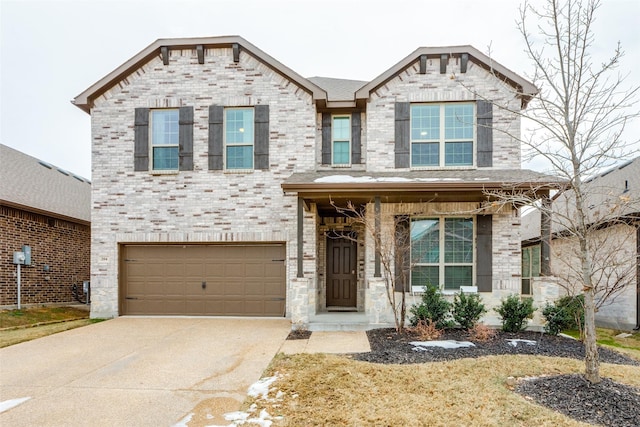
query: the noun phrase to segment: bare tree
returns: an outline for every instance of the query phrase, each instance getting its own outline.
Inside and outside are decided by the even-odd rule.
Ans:
[[[357,206],[349,200],[345,206],[338,206],[335,202],[331,201],[332,206],[342,215],[349,219],[351,223],[362,228],[373,244],[375,252],[380,260],[381,272],[385,282],[387,298],[393,312],[396,332],[400,332],[404,330],[406,314],[406,293],[409,287],[411,242],[408,230],[408,215],[395,215],[392,227],[384,227],[383,231],[379,229],[380,225],[376,226],[376,220],[372,213],[367,211],[366,206]],[[342,233],[338,232],[336,236],[357,242],[358,238],[349,233]]]
[[[529,138],[523,141],[531,156],[543,157],[551,166],[553,173],[569,182],[570,190],[553,203],[564,203],[560,209],[553,209],[553,229],[577,243],[568,279],[576,282],[584,295],[585,321],[584,337],[585,353],[585,378],[592,383],[600,382],[598,353],[596,343],[595,314],[598,306],[628,282],[627,272],[615,273],[614,265],[620,261],[616,256],[600,257],[598,249],[603,247],[595,232],[606,224],[617,220],[629,201],[619,200],[614,210],[595,212],[593,208],[593,185],[587,182],[589,178],[622,159],[632,157],[636,152],[631,144],[623,139],[623,132],[630,121],[638,117],[636,106],[639,87],[626,88],[625,83],[626,76],[617,71],[624,53],[619,42],[610,57],[598,64],[593,56],[595,43],[593,26],[600,0],[547,0],[542,4],[525,1],[521,7],[518,26],[525,43],[525,50],[534,67],[532,83],[541,90],[525,112],[518,112],[534,124]],[[598,286],[602,281],[609,284],[598,295]]]

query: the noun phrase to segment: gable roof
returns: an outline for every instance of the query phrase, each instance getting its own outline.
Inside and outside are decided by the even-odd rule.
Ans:
[[[74,98],[72,103],[89,114],[94,99],[115,85],[123,78],[154,57],[160,56],[162,47],[173,49],[195,48],[201,44],[204,48],[227,47],[232,47],[236,44],[243,51],[254,57],[312,94],[314,100],[327,100],[327,93],[315,84],[300,75],[241,37],[233,35],[227,36],[196,38],[181,38],[159,39],[151,44],[103,78]]]
[[[227,36],[196,38],[174,38],[157,40],[73,99],[72,103],[89,114],[94,99],[114,86],[152,58],[161,56],[162,49],[194,49],[200,46],[204,48],[229,47],[236,47],[252,56],[310,93],[319,108],[349,108],[362,107],[372,92],[396,76],[424,56],[428,58],[438,58],[445,54],[451,57],[460,57],[464,54],[468,54],[468,60],[494,73],[496,77],[502,79],[517,90],[524,109],[532,97],[539,92],[533,84],[495,61],[470,45],[435,47],[420,47],[396,64],[369,82],[364,81],[318,77],[305,78],[275,59],[240,36]]]
[[[4,145],[0,144],[0,200],[0,204],[86,224],[90,224],[91,198],[91,185],[90,181]]]
[[[356,93],[356,99],[365,99],[369,98],[371,92],[375,90],[400,73],[424,55],[428,58],[440,58],[440,56],[445,54],[451,57],[459,57],[463,54],[469,54],[468,60],[473,62],[488,70],[494,72],[496,76],[503,79],[517,90],[520,95],[524,109],[530,99],[538,93],[538,89],[531,83],[522,77],[500,64],[470,45],[462,45],[460,46],[426,47],[420,47],[383,73],[361,88]]]

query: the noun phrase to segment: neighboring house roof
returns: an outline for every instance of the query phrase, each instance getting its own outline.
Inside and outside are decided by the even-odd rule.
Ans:
[[[328,95],[328,101],[353,101],[355,98],[355,92],[366,84],[366,81],[321,77],[310,77],[309,80],[325,90]]]
[[[0,144],[0,204],[11,206],[68,220],[88,224],[90,223],[91,201],[91,185],[90,181],[4,145]]]
[[[602,173],[587,180],[583,184],[583,193],[586,197],[586,201],[590,222],[610,220],[619,217],[638,214],[640,210],[640,157],[624,162]],[[560,232],[568,226],[559,214],[572,218],[573,202],[573,190],[567,190],[553,198],[553,210],[552,215],[556,214],[556,218],[552,222],[552,232]],[[533,209],[522,217],[521,235],[522,241],[538,239],[540,235],[540,210]]]
[[[222,36],[218,37],[158,39],[126,62],[77,96],[72,103],[89,114],[93,100],[117,84],[124,78],[154,57],[161,57],[163,49],[188,49],[224,47],[234,47],[253,56],[274,70],[310,93],[320,108],[352,108],[364,105],[364,101],[369,98],[371,93],[422,58],[439,58],[443,55],[458,58],[466,54],[470,61],[494,73],[517,90],[522,101],[522,106],[525,107],[529,100],[539,92],[534,85],[473,47],[468,45],[461,46],[423,47],[419,48],[370,82],[319,77],[305,78],[275,59],[240,36]]]

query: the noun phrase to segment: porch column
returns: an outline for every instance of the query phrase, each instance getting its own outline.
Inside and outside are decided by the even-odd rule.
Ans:
[[[303,236],[304,220],[304,202],[302,198],[298,196],[297,217],[297,278],[304,278],[303,265],[303,244],[304,240]]]
[[[543,276],[551,276],[550,261],[551,223],[551,215],[552,217],[551,208],[552,210],[551,201],[548,194],[545,194],[542,199],[541,220],[541,229],[540,266],[540,274]]]
[[[381,277],[381,270],[380,247],[381,223],[381,210],[380,197],[376,195],[375,200],[375,212],[374,210],[375,217],[375,221],[374,225],[375,229],[375,250],[374,273],[374,277]]]

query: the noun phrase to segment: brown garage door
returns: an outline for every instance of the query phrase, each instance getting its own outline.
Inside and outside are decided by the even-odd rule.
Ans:
[[[218,315],[241,316],[283,316],[285,308],[285,244],[249,245],[126,245],[122,247],[121,258],[120,313],[130,315]]]

